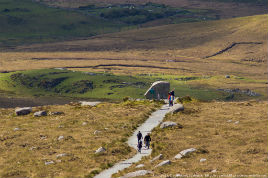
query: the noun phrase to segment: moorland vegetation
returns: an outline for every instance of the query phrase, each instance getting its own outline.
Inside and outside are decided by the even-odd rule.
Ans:
[[[267,13],[267,0],[252,1],[248,0],[189,0],[177,1],[169,0],[161,1],[155,0],[130,3],[124,0],[65,0],[43,0],[39,1],[21,0],[2,0],[0,4],[0,98],[10,102],[12,106],[16,106],[11,97],[25,97],[37,100],[41,97],[50,97],[60,101],[60,97],[69,100],[100,100],[104,102],[94,107],[84,107],[74,102],[64,105],[34,107],[33,111],[47,110],[49,115],[35,118],[32,113],[26,116],[15,116],[14,108],[0,109],[0,177],[92,177],[101,171],[110,167],[120,160],[133,156],[137,152],[126,145],[127,139],[136,128],[147,119],[151,112],[160,107],[161,103],[145,100],[143,95],[152,82],[160,80],[169,81],[176,95],[186,108],[183,112],[166,116],[164,120],[176,122],[180,127],[163,129],[155,128],[152,133],[152,155],[116,175],[121,176],[128,172],[137,170],[136,165],[141,163],[145,165],[144,169],[153,171],[155,177],[180,174],[191,175],[221,175],[225,174],[242,175],[257,174],[267,176],[267,73]],[[167,159],[172,160],[170,165],[157,168],[154,166],[163,160],[150,163],[151,159],[161,153]],[[178,152],[191,147],[197,148],[197,152],[178,160],[173,159]],[[105,153],[95,154],[95,150],[102,146],[106,149]],[[58,111],[64,113],[60,115],[51,114]]]

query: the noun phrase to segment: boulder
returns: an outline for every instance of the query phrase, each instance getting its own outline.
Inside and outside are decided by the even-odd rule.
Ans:
[[[95,106],[99,104],[101,102],[92,102],[84,101],[80,101],[78,102],[82,105],[80,106]]]
[[[237,121],[233,124],[239,124],[239,121]]]
[[[33,145],[32,147],[28,149],[31,151],[39,148],[38,146],[38,148],[34,146]]]
[[[63,137],[65,136],[59,136],[58,139],[59,141],[65,138]]]
[[[162,129],[169,127],[177,126],[177,123],[169,121],[165,121],[167,122],[163,122],[160,126],[161,130]]]
[[[163,159],[163,155],[161,154],[159,154],[159,155],[153,158],[150,162],[154,162],[154,161]]]
[[[135,168],[139,168],[144,167],[144,164],[140,164],[135,167]]]
[[[131,172],[119,178],[128,178],[142,176],[149,174],[152,174],[152,171],[144,170],[137,170],[139,171]]]
[[[51,112],[50,115],[61,115],[65,113],[63,112],[58,111],[54,112]]]
[[[100,134],[102,132],[98,130],[95,130],[94,133],[94,135]]]
[[[183,158],[183,154],[182,156],[180,153],[178,154],[173,158],[178,159],[179,159]]]
[[[184,110],[184,106],[181,104],[175,104],[170,108],[168,113],[172,113],[172,114],[176,113],[180,111],[183,111]]]
[[[218,171],[215,169],[210,172],[212,173],[216,173]]]
[[[39,112],[35,112],[34,115],[36,117],[47,116],[47,112],[45,111],[37,111]]]
[[[47,139],[47,136],[45,135],[40,135],[40,139]]]
[[[87,122],[83,122],[82,124],[83,126],[87,125]]]
[[[56,158],[61,158],[59,157],[67,156],[67,154],[65,153],[60,154],[56,155]]]
[[[166,99],[168,98],[168,94],[170,90],[170,84],[169,82],[161,81],[156,81],[158,82],[154,82],[151,86],[146,92],[144,95],[146,98],[147,99]]]
[[[170,160],[167,160],[163,161],[154,167],[158,167],[166,165],[170,165],[171,163],[171,161]]]
[[[95,152],[95,154],[102,153],[106,151],[106,149],[102,147],[98,148]]]
[[[30,107],[24,107],[22,108],[17,108],[15,111],[16,115],[19,115],[17,116],[22,115],[26,115],[32,112],[32,108]]]
[[[45,162],[45,166],[46,165],[54,164],[54,161],[49,161]]]
[[[198,151],[194,148],[190,148],[182,151],[173,158],[177,159],[180,159],[188,155],[193,152]]]
[[[203,158],[202,159],[201,157],[200,162],[204,162],[208,159]]]

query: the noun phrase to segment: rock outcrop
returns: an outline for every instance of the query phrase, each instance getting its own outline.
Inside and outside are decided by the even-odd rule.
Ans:
[[[84,101],[80,101],[78,102],[82,105],[80,106],[95,106],[99,104],[100,103],[102,102],[92,102]]]
[[[180,159],[190,154],[191,153],[196,152],[194,151],[198,151],[194,148],[190,148],[182,151],[173,158],[178,159]]]
[[[26,115],[32,112],[32,108],[30,107],[22,107],[24,108],[19,108],[15,110],[15,112],[17,116],[22,115]]]
[[[36,117],[47,116],[47,112],[45,111],[37,111],[39,112],[35,112],[34,115]]]
[[[154,162],[154,161],[163,159],[163,155],[161,154],[159,154],[159,155],[153,158],[150,162]]]
[[[168,98],[168,94],[170,90],[170,84],[169,82],[161,81],[156,81],[158,82],[154,82],[144,95],[145,95],[146,99],[166,99]]]
[[[166,165],[170,165],[171,163],[171,161],[170,160],[167,160],[163,161],[154,167],[158,167]]]
[[[106,151],[106,149],[102,147],[98,148],[95,152],[95,154],[102,153]]]
[[[58,111],[54,112],[51,112],[50,115],[60,115],[64,114],[64,112]]]
[[[167,122],[163,122],[160,126],[161,129],[165,129],[164,128],[177,126],[177,123],[170,121],[165,121]]]

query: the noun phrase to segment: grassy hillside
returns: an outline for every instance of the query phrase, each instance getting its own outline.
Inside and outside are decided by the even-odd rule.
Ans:
[[[204,21],[222,18],[218,9],[211,7],[206,9],[206,6],[195,7],[185,5],[178,6],[163,2],[151,2],[135,3],[123,2],[119,4],[115,2],[111,3],[106,2],[104,3],[92,1],[79,3],[81,1],[68,2],[70,1],[59,1],[59,4],[77,4],[78,6],[74,7],[54,8],[48,6],[43,3],[40,3],[29,0],[2,0],[0,3],[0,24],[2,28],[0,30],[0,49],[12,48],[14,46],[21,44],[38,43],[69,40],[74,38],[94,36],[100,34],[122,31],[140,27],[157,26],[165,24],[181,23],[186,22]],[[256,7],[250,7],[245,10],[247,13],[241,16],[257,14],[256,13],[252,13],[250,8],[254,9]],[[258,9],[257,13],[265,13],[265,11]],[[235,10],[231,10],[234,12],[239,12]],[[235,18],[236,15],[230,16]],[[53,3],[57,3],[57,1],[53,1]]]
[[[43,44],[27,46],[21,46],[15,49],[19,51],[29,50],[34,52],[3,52],[0,54],[1,60],[0,71],[9,71],[30,70],[34,69],[62,67],[77,71],[94,72],[101,73],[106,72],[118,75],[137,76],[145,75],[145,78],[138,77],[135,79],[126,77],[125,82],[129,81],[134,83],[140,81],[151,82],[161,79],[174,81],[163,76],[168,75],[172,78],[189,77],[196,77],[203,80],[191,80],[181,87],[181,83],[174,80],[179,93],[193,94],[194,89],[202,90],[233,89],[250,90],[267,97],[267,28],[267,15],[262,15],[258,16],[246,17],[225,20],[162,26],[104,35],[99,36],[85,40],[57,43]],[[101,94],[95,93],[99,97],[112,98],[130,96],[140,98],[149,85],[148,82],[145,87],[137,90],[135,95],[136,88],[132,86],[113,88],[114,92],[106,88],[112,87],[105,84]],[[185,86],[190,86],[191,93],[182,91]],[[63,50],[67,52],[53,52],[51,53],[35,51],[58,51]],[[89,91],[85,96],[92,97]],[[66,95],[72,95],[72,93],[68,93],[62,92]],[[225,75],[230,75],[230,78],[225,78]],[[97,51],[83,51],[85,50],[99,50]],[[129,89],[129,91],[121,91],[119,90]],[[203,95],[196,94],[199,98]],[[208,98],[219,98],[214,96]],[[204,77],[209,77],[209,79],[204,79]]]
[[[144,4],[149,2],[168,5],[169,6],[177,8],[185,8],[198,9],[196,10],[203,9],[212,10],[216,13],[218,18],[228,18],[246,16],[254,15],[259,14],[263,14],[268,12],[267,4],[267,0],[178,0],[146,0],[140,1],[118,0],[63,0],[65,1],[59,0],[35,0],[38,2],[44,3],[52,6],[68,8],[77,8],[81,6],[94,5],[101,6],[105,5],[124,4]]]
[[[73,51],[96,50],[100,51],[107,50],[157,50],[168,50],[172,51],[172,56],[177,57],[184,56],[202,58],[212,55],[230,46],[234,43],[244,42],[246,44],[239,44],[222,54],[215,56],[216,57],[240,60],[253,58],[267,61],[267,42],[268,34],[266,29],[268,16],[266,15],[260,15],[258,16],[254,16],[216,21],[190,23],[171,25],[134,30],[123,32],[103,35],[82,40],[58,43],[51,44],[35,45],[15,48],[18,50],[23,51],[27,50],[34,51]]]
[[[89,16],[73,11],[67,10],[63,10],[56,8],[50,8],[44,5],[32,2],[31,0],[1,0],[0,5],[0,45],[6,47],[20,44],[24,44],[38,42],[46,42],[63,40],[75,38],[83,36],[91,36],[104,33],[117,31],[123,25],[121,24],[93,16]]]
[[[68,40],[80,37],[87,37],[129,29],[136,28],[137,24],[140,28],[143,24],[147,24],[146,26],[185,22],[199,21],[216,19],[218,17],[213,10],[201,9],[200,10],[170,7],[162,4],[149,3],[141,5],[130,4],[116,5],[108,5],[98,6],[92,5],[80,6],[77,8],[53,8],[46,5],[28,0],[16,1],[18,0],[3,0],[0,4],[0,24],[3,28],[0,29],[0,42],[1,48],[12,48],[12,46],[20,44],[39,43],[55,41],[61,41]],[[159,23],[148,24],[150,21],[159,21]]]
[[[163,129],[155,128],[151,135],[153,152],[151,156],[144,159],[119,175],[123,175],[128,172],[132,172],[141,169],[150,170],[154,173],[145,177],[150,177],[159,178],[167,175],[174,177],[179,174],[183,177],[196,177],[193,175],[199,175],[199,177],[227,177],[232,174],[233,176],[246,175],[242,177],[256,177],[254,175],[260,175],[267,178],[267,168],[268,164],[267,153],[267,102],[261,102],[252,101],[248,102],[216,102],[204,103],[200,102],[184,103],[185,109],[182,113],[167,116],[164,121],[173,121],[184,128],[176,127]],[[194,148],[198,151],[181,159],[173,159],[179,152],[189,148]],[[154,166],[165,160],[170,160],[172,164],[156,168]],[[151,163],[150,160],[162,153],[164,158]],[[134,168],[139,164],[144,164],[146,167],[138,168]],[[203,158],[207,160],[203,162],[199,162]],[[216,172],[210,172],[216,169]]]
[[[208,83],[218,79],[215,77],[210,77],[204,76],[200,77],[171,75],[158,75],[148,76],[136,75],[132,76],[120,75],[115,75],[107,73],[76,72],[66,70],[48,69],[40,70],[22,71],[4,74],[0,74],[0,90],[16,94],[22,96],[31,96],[40,97],[49,96],[81,98],[102,99],[121,100],[125,97],[138,98],[144,98],[144,94],[153,82],[161,80],[162,81],[169,81],[171,84],[171,88],[175,88],[176,95],[180,97],[187,96],[191,96],[199,100],[208,101],[215,99],[220,100],[237,100],[253,98],[260,98],[266,96],[251,96],[246,93],[237,92],[235,93],[222,91],[208,85]],[[204,83],[202,87],[199,82]],[[239,82],[240,79],[233,79]]]
[[[15,116],[14,109],[0,109],[1,120],[0,121],[0,177],[91,177],[98,172],[111,166],[120,160],[125,159],[134,154],[135,150],[131,149],[125,142],[139,124],[143,122],[150,114],[154,110],[159,107],[159,103],[141,102],[127,102],[117,104],[107,103],[103,103],[96,107],[82,107],[78,104],[57,106],[51,106],[37,107],[33,108],[33,112],[45,110],[49,113],[54,112],[62,112],[65,114],[57,115],[51,115],[40,117],[34,117],[32,113],[25,116]],[[95,154],[95,150],[102,146],[107,150],[105,153]],[[58,138],[63,135],[63,139]]]

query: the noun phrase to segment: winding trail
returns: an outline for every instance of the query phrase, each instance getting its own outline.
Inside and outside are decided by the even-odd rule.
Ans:
[[[137,138],[136,136],[139,130],[144,135],[148,134],[147,133],[152,131],[152,129],[159,125],[159,123],[163,120],[165,116],[169,111],[169,109],[168,104],[165,104],[158,110],[152,113],[150,117],[140,126],[138,127],[131,137],[130,136],[127,142],[129,146],[134,148],[135,150],[137,147]],[[142,157],[150,155],[152,151],[151,149],[145,149],[143,148],[140,155],[140,153],[138,153],[131,158],[120,162],[116,164],[112,167],[108,169],[103,171],[99,174],[94,177],[95,178],[111,178],[112,174],[116,173],[119,171],[129,167],[134,163],[135,163],[141,160]]]

